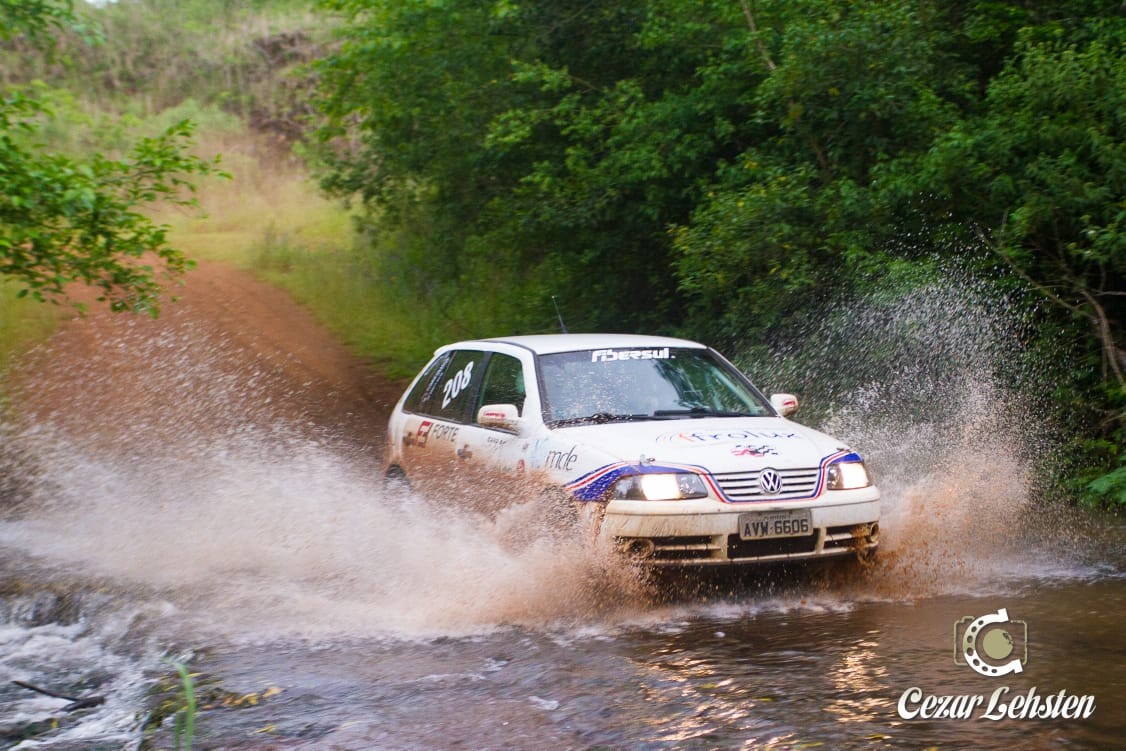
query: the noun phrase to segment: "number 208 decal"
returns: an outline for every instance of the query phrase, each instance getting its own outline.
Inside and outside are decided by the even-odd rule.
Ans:
[[[443,387],[443,396],[442,407],[444,408],[448,406],[452,400],[456,398],[471,382],[474,363],[471,360],[463,369],[458,372],[450,379],[446,381]]]

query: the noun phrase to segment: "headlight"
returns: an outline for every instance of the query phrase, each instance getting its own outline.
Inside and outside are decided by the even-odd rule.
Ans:
[[[863,461],[851,461],[849,462],[838,462],[830,465],[828,469],[828,490],[842,490],[864,488],[872,484]]]
[[[628,500],[676,500],[706,497],[708,493],[702,478],[694,473],[644,473],[621,478],[614,486],[611,497],[615,499]]]

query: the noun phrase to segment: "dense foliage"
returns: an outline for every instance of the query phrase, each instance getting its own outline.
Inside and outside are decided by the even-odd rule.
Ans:
[[[46,149],[38,135],[53,113],[36,86],[7,86],[0,101],[0,276],[17,281],[21,295],[57,299],[73,281],[98,287],[100,299],[116,310],[156,311],[161,291],[162,275],[175,276],[183,271],[188,259],[168,244],[166,228],[151,221],[140,209],[159,201],[186,203],[192,186],[188,177],[215,172],[215,164],[187,154],[192,125],[179,121],[154,138],[142,138],[118,158],[97,153],[81,158]],[[49,0],[1,0],[0,5],[0,40],[23,34],[27,42],[51,49],[51,30],[78,27],[78,20],[68,4]]]
[[[550,296],[557,294],[572,327],[684,332],[718,341],[764,335],[821,296],[954,255],[981,258],[1048,302],[1037,314],[1043,338],[1082,358],[1078,373],[1061,381],[1058,401],[1088,437],[1086,461],[1112,467],[1123,439],[1123,276],[1126,272],[1124,115],[1126,17],[1119,2],[872,0],[625,0],[600,4],[574,0],[395,0],[327,0],[346,19],[340,49],[322,63],[328,188],[364,199],[377,232],[396,234],[395,250],[384,258],[385,272],[412,281],[421,304],[458,310],[469,290],[484,291],[493,315],[474,318],[469,334],[552,327]]]

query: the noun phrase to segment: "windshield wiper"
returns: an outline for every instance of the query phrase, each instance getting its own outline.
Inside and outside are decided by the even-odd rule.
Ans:
[[[565,418],[552,421],[550,427],[559,427],[582,424],[604,424],[614,422],[624,422],[651,419],[651,415],[637,414],[614,414],[607,412],[599,412],[591,415]]]
[[[704,407],[695,407],[687,409],[669,409],[655,410],[652,415],[657,418],[674,417],[753,417],[762,415],[753,414],[745,412],[716,410]]]

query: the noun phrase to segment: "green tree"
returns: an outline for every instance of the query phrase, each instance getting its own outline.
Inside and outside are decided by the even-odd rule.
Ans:
[[[757,67],[757,79],[742,118],[733,123],[733,142],[744,144],[739,153],[718,165],[690,220],[676,229],[677,267],[683,290],[692,302],[693,322],[714,337],[732,337],[752,323],[755,331],[767,330],[813,299],[876,276],[895,258],[924,256],[935,248],[924,240],[913,246],[901,240],[918,224],[919,192],[895,193],[877,176],[891,164],[909,164],[938,135],[959,121],[955,102],[967,86],[965,70],[944,46],[949,37],[932,7],[916,0],[882,0],[871,2],[743,2],[741,23],[728,33],[744,37],[742,53]],[[710,76],[739,74],[727,60],[717,60]]]
[[[995,252],[1045,298],[1089,324],[1089,332],[1101,348],[1101,371],[1117,392],[1126,394],[1126,334],[1123,330],[1126,292],[1126,113],[1126,22],[1099,23],[1093,39],[1078,44],[1061,37],[1039,42],[1032,28],[1022,34],[1010,64],[990,83],[983,117],[970,119],[937,141],[924,167],[933,175],[946,177],[938,184],[963,207],[960,215],[972,222]]]
[[[989,84],[984,112],[937,141],[925,164],[931,174],[945,178],[935,182],[960,207],[959,215],[1011,270],[1051,306],[1044,314],[1046,337],[1076,353],[1067,360],[1058,396],[1064,418],[1076,425],[1083,456],[1074,473],[1082,482],[1116,466],[1120,468],[1088,484],[1093,495],[1119,505],[1126,503],[1126,305],[1126,33],[1126,18],[1110,14],[1079,24],[1022,28],[1009,63]]]
[[[649,9],[643,0],[606,4],[561,0],[545,2],[367,2],[344,0],[328,4],[349,17],[340,50],[321,65],[331,126],[322,135],[337,139],[329,155],[328,188],[368,200],[383,229],[399,233],[402,260],[393,273],[416,276],[419,295],[449,305],[470,285],[479,296],[489,287],[489,306],[507,313],[484,322],[497,327],[548,328],[554,318],[548,296],[557,292],[573,328],[669,328],[678,322],[676,281],[669,273],[668,224],[687,218],[699,170],[713,160],[719,124],[671,91],[696,66],[695,40],[645,33]]]
[[[140,139],[123,157],[115,158],[99,154],[82,159],[49,151],[37,140],[37,129],[52,114],[33,86],[5,90],[0,101],[0,274],[17,282],[21,294],[43,300],[63,297],[69,284],[76,282],[94,286],[112,309],[157,313],[162,279],[179,276],[190,263],[181,252],[167,245],[167,228],[154,223],[142,213],[144,207],[158,202],[191,203],[189,176],[218,173],[216,164],[189,155],[191,123],[179,122],[155,138]],[[78,24],[70,3],[52,0],[0,0],[0,39],[22,33],[39,46],[51,47],[51,30]]]
[[[329,150],[326,186],[370,202],[373,230],[395,240],[386,272],[409,279],[421,304],[444,305],[467,297],[492,314],[454,332],[472,334],[550,327],[549,294],[558,293],[574,328],[673,330],[712,341],[761,341],[815,300],[860,289],[888,276],[903,284],[924,277],[932,259],[971,256],[979,271],[1038,293],[1058,310],[1024,310],[1042,324],[1041,344],[1050,352],[1076,352],[1095,368],[1093,378],[1060,378],[1057,399],[1101,446],[1094,461],[1110,468],[1126,435],[1123,211],[1123,11],[1117,0],[952,0],[628,0],[602,4],[576,0],[328,0],[345,18],[341,48],[323,63]]]

